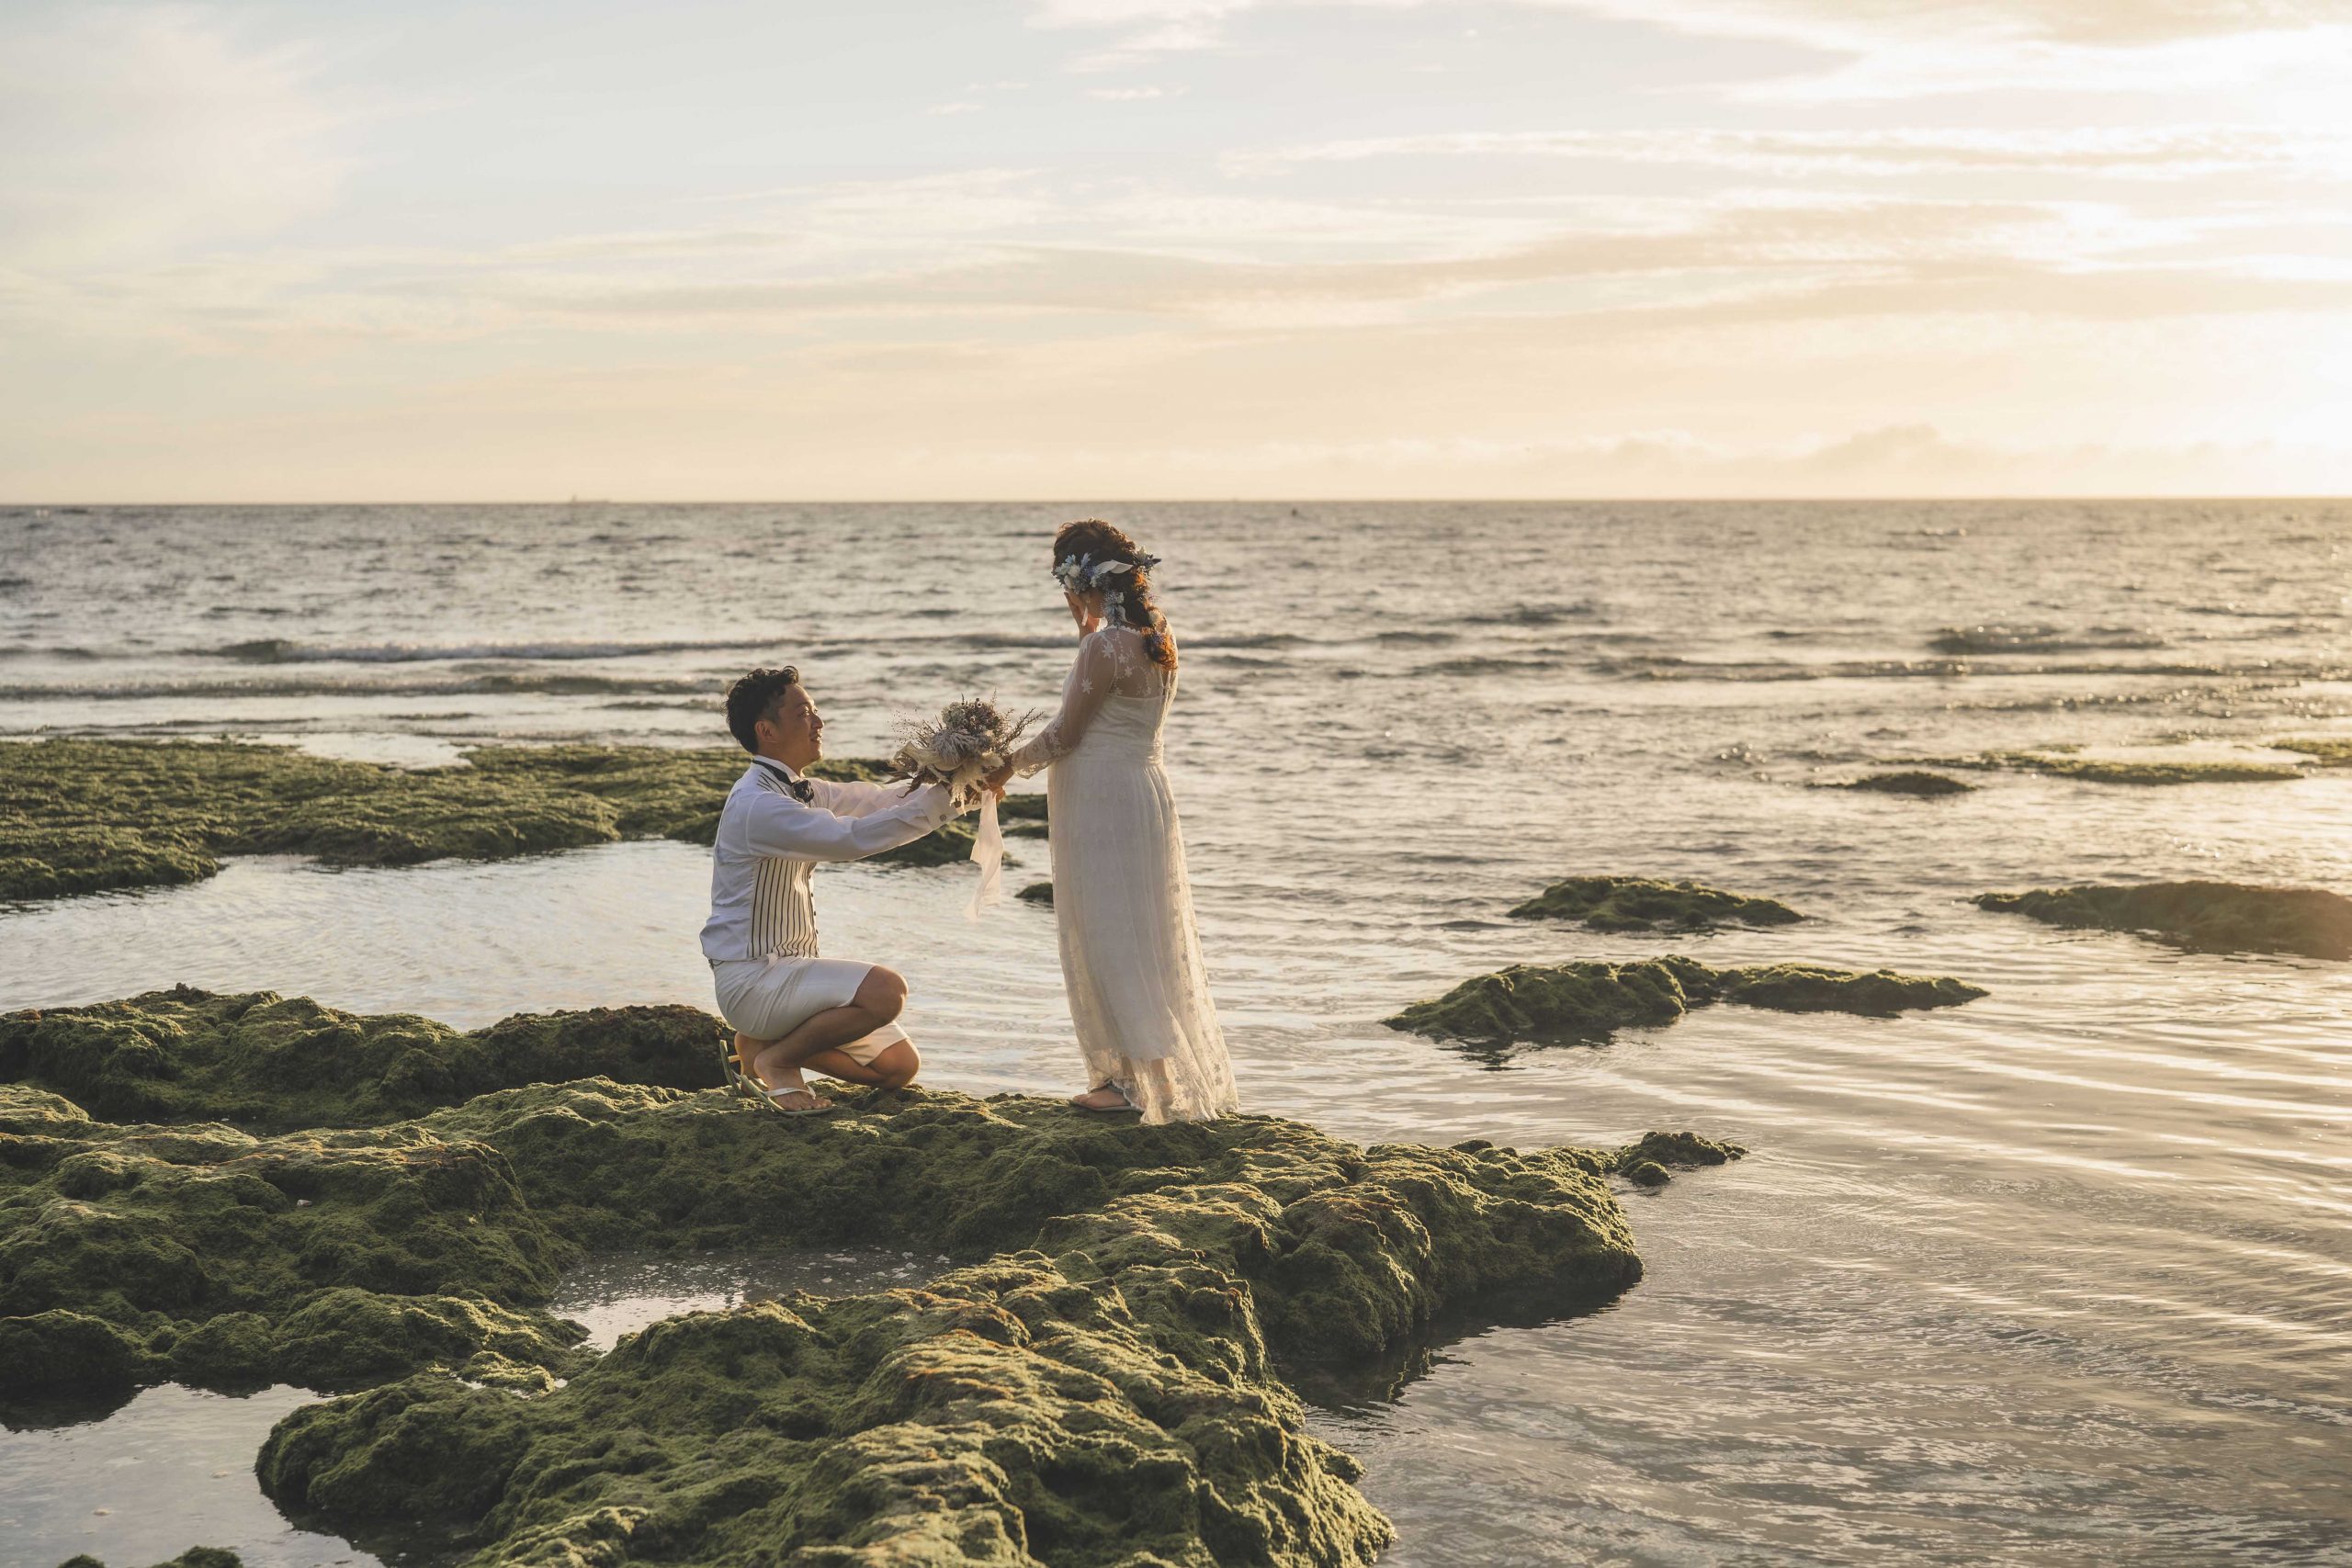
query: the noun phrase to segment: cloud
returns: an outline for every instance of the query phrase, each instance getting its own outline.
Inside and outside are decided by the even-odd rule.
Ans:
[[[334,150],[334,133],[349,113],[328,105],[314,84],[311,62],[301,49],[251,47],[199,13],[173,9],[89,8],[45,24],[24,18],[0,32],[0,257],[28,267],[166,254],[188,243],[268,233],[331,201],[346,167]]]
[[[1755,37],[1832,48],[1857,48],[1894,38],[1979,36],[2119,48],[2256,32],[2291,31],[2338,25],[2345,19],[2340,0],[1499,0],[1505,7],[1585,12],[1658,24],[1716,36]],[[1031,25],[1046,28],[1211,27],[1249,12],[1307,5],[1399,11],[1492,10],[1498,0],[1041,0],[1031,11]]]
[[[1589,15],[1708,37],[1748,39],[1820,51],[1824,64],[1738,88],[1736,96],[1806,99],[1906,97],[2004,89],[2157,92],[2223,85],[2263,85],[2285,77],[2323,88],[2352,68],[2352,21],[2340,0],[1498,0],[1506,8]],[[1498,0],[1044,0],[1030,14],[1034,27],[1124,31],[1112,50],[1081,57],[1074,69],[1114,70],[1169,52],[1224,48],[1229,24],[1251,13],[1314,7],[1439,12],[1491,10]]]
[[[2087,201],[1908,199],[1837,192],[1638,199],[1487,215],[1429,207],[1198,195],[1130,182],[1112,188],[1009,169],[781,191],[709,228],[591,234],[479,252],[384,248],[187,261],[152,273],[26,275],[0,289],[0,314],[26,323],[78,321],[105,334],[159,334],[223,351],[243,343],[318,344],[346,337],[492,338],[536,325],[593,333],[799,332],[860,320],[880,333],[926,336],[944,320],[1023,321],[1022,333],[1066,342],[1102,330],[1271,333],[1357,330],[1387,324],[1588,318],[1620,334],[1744,325],[1961,315],[2117,321],[2352,307],[2347,228],[2259,209],[2162,213]]]
[[[974,231],[960,253],[918,247],[888,270],[800,277],[734,277],[616,286],[585,277],[514,302],[517,308],[605,318],[814,318],[829,315],[1109,314],[1198,320],[1235,330],[1397,320],[1440,306],[1448,313],[1600,313],[1626,319],[1770,314],[1792,320],[1950,311],[2118,318],[2319,309],[2352,305],[2352,276],[2321,268],[2239,267],[2214,256],[2166,254],[2195,236],[2194,226],[2141,220],[2092,204],[1840,199],[1671,205],[1647,226],[1569,231],[1491,250],[1375,260],[1222,257],[1133,244],[1046,243]],[[1062,232],[1073,225],[1048,221],[1031,227]]]
[[[1864,48],[1884,40],[1930,36],[1950,39],[1977,37],[2119,49],[2260,32],[2287,32],[2332,26],[2345,19],[2337,0],[1532,0],[1717,35],[1758,37],[1833,48]]]
[[[2272,174],[2339,179],[2352,174],[2352,128],[2211,125],[2206,126],[1983,129],[1933,127],[1811,130],[1702,128],[1620,130],[1432,133],[1350,140],[1228,154],[1224,166],[1237,174],[1261,173],[1299,164],[1419,157],[1544,159],[1694,167],[1796,178],[1823,176],[1910,177],[1925,175],[2016,175],[2171,181],[2224,174]]]

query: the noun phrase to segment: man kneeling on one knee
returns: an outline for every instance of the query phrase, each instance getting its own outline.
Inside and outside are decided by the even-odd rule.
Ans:
[[[729,1081],[779,1111],[805,1115],[831,1108],[805,1086],[808,1070],[853,1082],[895,1088],[911,1081],[920,1066],[914,1045],[896,1021],[908,996],[904,977],[883,965],[820,957],[810,881],[816,863],[856,861],[924,836],[956,815],[945,788],[935,784],[916,788],[806,778],[803,772],[820,758],[822,722],[795,668],[753,670],[732,684],[726,702],[729,728],[753,760],[727,797],[714,843],[711,915],[701,934],[703,951],[711,963],[720,1014],[738,1032],[728,1065]]]

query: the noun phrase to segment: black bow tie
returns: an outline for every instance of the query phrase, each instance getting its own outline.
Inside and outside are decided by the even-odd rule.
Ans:
[[[758,761],[758,765],[777,780],[801,803],[808,804],[812,801],[813,788],[808,781],[792,777],[780,767],[763,759]]]

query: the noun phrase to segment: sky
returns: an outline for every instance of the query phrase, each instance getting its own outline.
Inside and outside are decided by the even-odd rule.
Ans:
[[[2352,493],[2352,0],[994,0],[639,4],[344,0],[154,6],[12,0],[0,8],[0,501],[14,503],[803,499]]]

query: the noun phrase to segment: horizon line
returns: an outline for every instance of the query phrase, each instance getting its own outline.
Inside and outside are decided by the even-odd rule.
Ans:
[[[600,506],[686,507],[691,506],[1115,505],[1131,506],[1275,504],[1283,505],[1525,504],[1945,504],[2084,502],[2352,502],[2352,492],[2082,492],[1932,494],[1897,492],[1838,494],[1492,495],[1488,494],[1363,496],[1292,495],[1072,497],[869,497],[636,498],[368,500],[325,499],[256,501],[0,501],[0,511],[38,512],[146,509],[483,506],[554,508]]]

